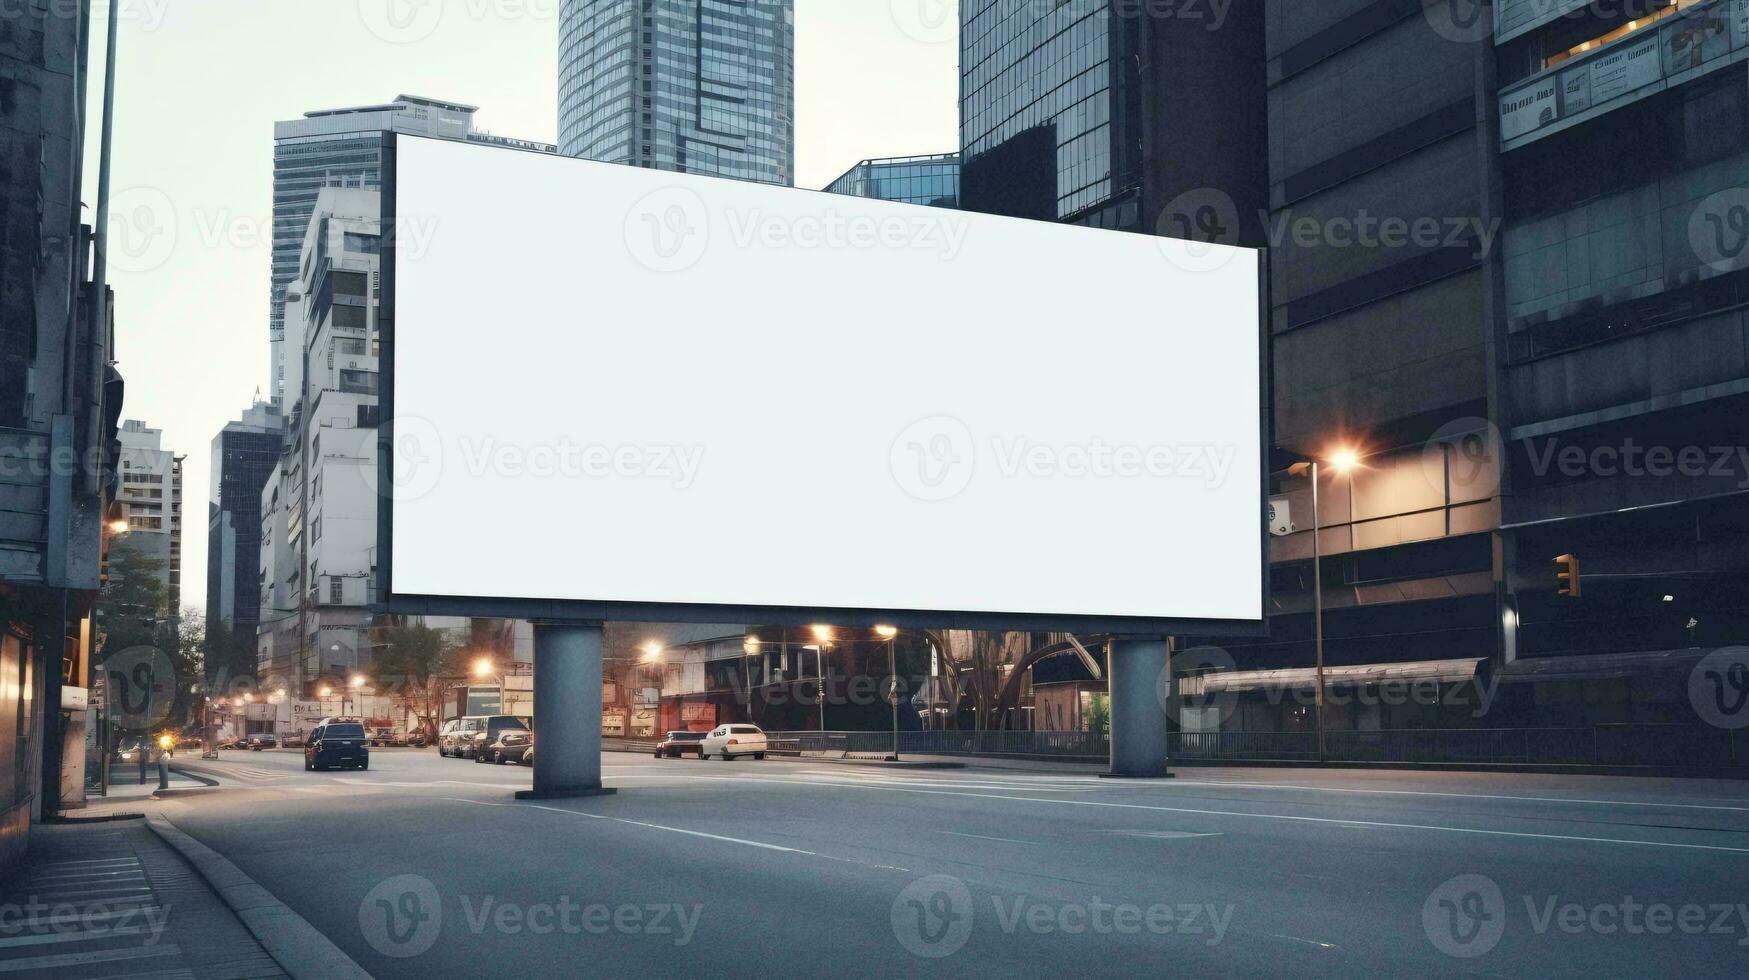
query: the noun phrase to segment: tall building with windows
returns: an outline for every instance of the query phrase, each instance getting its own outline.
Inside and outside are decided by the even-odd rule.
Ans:
[[[124,547],[155,561],[165,604],[157,612],[161,620],[180,615],[183,475],[183,457],[162,447],[162,432],[137,420],[125,420],[119,433],[120,455],[120,483],[116,499],[125,507],[129,533],[112,544],[112,551]]]
[[[260,582],[261,622],[258,639],[261,673],[302,692],[326,674],[344,680],[367,664],[375,583],[378,497],[375,490],[378,409],[379,306],[373,285],[380,271],[383,225],[381,193],[375,190],[329,187],[319,191],[300,247],[299,274],[286,291],[287,341],[291,353],[288,438],[254,500],[254,528],[267,544],[257,554],[251,576]]]
[[[872,159],[862,161],[823,189],[830,193],[923,205],[957,208],[959,203],[960,157],[958,153]]]
[[[794,0],[563,0],[559,29],[559,143],[565,155],[650,168],[791,185],[794,180]]]
[[[1749,445],[1749,7],[1738,0],[1666,0],[1616,5],[1497,0],[1492,34],[1485,38],[1499,89],[1487,105],[1496,124],[1502,227],[1494,299],[1498,425],[1506,446],[1502,572],[1510,612],[1509,653],[1582,687],[1550,708],[1551,720],[1670,721],[1687,714],[1686,675],[1706,652],[1749,642],[1749,470],[1740,448]],[[1553,559],[1569,553],[1581,562],[1583,593],[1562,597],[1555,586]]]
[[[1235,243],[1261,244],[1267,165],[1263,0],[1238,0],[1222,9],[1199,10],[1195,5],[1113,4],[1100,0],[960,0],[961,206],[967,210]]]
[[[11,874],[26,853],[32,821],[54,819],[64,803],[83,801],[85,711],[72,708],[62,688],[88,685],[96,626],[93,610],[110,537],[122,380],[114,365],[113,298],[97,281],[92,259],[92,185],[84,182],[85,150],[97,140],[96,117],[87,115],[90,4],[12,3],[0,15],[0,211],[0,691],[0,874]]]
[[[475,129],[476,107],[403,94],[390,103],[307,112],[303,118],[275,123],[273,242],[270,302],[271,402],[284,410],[286,356],[284,299],[286,288],[297,275],[297,260],[319,191],[326,186],[373,190],[381,189],[387,134],[393,132],[518,147],[543,152],[558,152],[554,145],[492,135]]]
[[[258,401],[238,419],[229,423],[212,439],[211,452],[206,598],[206,614],[209,621],[225,622],[242,635],[251,635],[259,616],[260,601],[257,571],[260,545],[258,504],[263,487],[281,451],[285,438],[285,418],[275,404]]]

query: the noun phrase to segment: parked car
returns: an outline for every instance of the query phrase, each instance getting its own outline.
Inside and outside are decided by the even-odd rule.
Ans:
[[[271,732],[258,732],[247,735],[244,740],[244,746],[253,751],[260,751],[264,749],[279,747],[279,740],[276,734]]]
[[[726,761],[742,756],[750,755],[756,759],[764,759],[767,749],[767,737],[759,727],[749,724],[731,724],[719,726],[706,735],[700,745],[700,759],[706,759],[716,756]]]
[[[379,747],[400,746],[405,744],[404,736],[391,727],[374,727],[369,730],[368,740],[371,747]]]
[[[474,718],[456,718],[444,723],[438,734],[437,745],[440,756],[461,758],[462,748],[461,742],[464,736],[464,726],[478,720]]]
[[[684,731],[669,731],[657,745],[654,751],[654,758],[677,758],[686,754],[699,755],[702,743],[708,733]]]
[[[535,743],[531,741],[530,746],[521,759],[521,763],[532,768],[535,761]]]
[[[120,761],[129,762],[138,761],[142,747],[142,742],[138,739],[132,739],[118,744],[116,750],[116,756]]]
[[[476,761],[481,763],[490,762],[498,764],[519,764],[525,755],[532,751],[533,733],[525,729],[503,728],[497,738],[482,748],[476,756]]]
[[[334,765],[352,765],[362,770],[368,769],[369,753],[367,736],[363,725],[357,722],[329,721],[321,724],[312,731],[304,750],[305,770],[325,770]]]
[[[463,743],[464,756],[473,758],[477,761],[485,761],[484,752],[492,744],[506,731],[529,731],[526,721],[520,717],[509,715],[492,715],[477,717],[478,725],[471,732],[469,739]]]
[[[421,748],[425,747],[429,744],[425,736],[423,727],[404,733],[402,744],[409,747]]]

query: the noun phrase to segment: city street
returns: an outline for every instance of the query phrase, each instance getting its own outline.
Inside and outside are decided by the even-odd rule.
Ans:
[[[297,750],[229,754],[197,766],[223,787],[161,804],[175,825],[222,853],[377,976],[488,975],[1016,975],[1044,972],[1116,976],[1184,969],[1223,974],[1527,975],[1742,976],[1749,956],[1749,785],[1727,782],[1501,774],[1184,768],[1173,781],[1116,781],[1060,768],[905,770],[796,759],[720,763],[607,753],[603,779],[618,795],[549,803],[515,802],[512,791],[530,784],[529,769],[472,764],[410,749],[374,751],[369,771],[305,773]]]

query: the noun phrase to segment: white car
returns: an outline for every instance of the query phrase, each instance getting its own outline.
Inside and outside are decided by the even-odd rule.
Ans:
[[[726,761],[736,757],[750,755],[756,759],[764,759],[767,749],[767,736],[758,726],[747,724],[720,725],[705,736],[700,749],[700,759],[708,759],[716,755]]]

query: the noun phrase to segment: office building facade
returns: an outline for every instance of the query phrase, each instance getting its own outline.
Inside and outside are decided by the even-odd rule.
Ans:
[[[643,167],[788,185],[794,183],[794,0],[564,0],[559,27],[559,144],[565,155]]]
[[[1110,4],[1104,0],[1069,0],[1047,4],[1018,0],[962,0],[960,13],[961,206],[968,210],[1229,243],[1262,244],[1260,213],[1266,206],[1267,160],[1263,1],[1238,0],[1224,9],[1196,10],[1193,5]]]
[[[1502,229],[1497,285],[1498,425],[1505,447],[1502,579],[1509,603],[1507,652],[1524,668],[1550,678],[1544,713],[1554,723],[1672,723],[1693,717],[1686,683],[1707,653],[1749,641],[1749,370],[1745,310],[1749,286],[1749,4],[1730,0],[1585,6],[1500,0],[1488,39],[1498,90],[1494,97]],[[1578,596],[1560,595],[1553,559],[1574,555],[1584,584]],[[1724,678],[1748,659],[1739,657],[1713,671]]]
[[[226,623],[244,635],[252,635],[259,617],[260,599],[257,573],[260,547],[258,504],[262,488],[280,454],[286,435],[285,419],[276,405],[259,401],[236,420],[227,424],[212,440],[211,451],[206,598],[206,614],[209,621]]]
[[[862,161],[823,189],[830,193],[930,206],[958,208],[961,156],[956,153],[871,159]]]
[[[124,421],[119,434],[119,486],[116,498],[125,511],[129,533],[112,544],[111,552],[124,547],[154,562],[164,603],[156,614],[161,621],[181,615],[181,551],[183,524],[183,457],[162,447],[162,431],[132,419]]]
[[[522,148],[542,152],[558,152],[555,145],[492,135],[475,128],[476,107],[403,94],[390,103],[307,112],[302,119],[275,122],[273,241],[270,299],[270,401],[285,411],[286,365],[284,294],[298,273],[298,258],[318,193],[327,186],[379,191],[381,187],[388,133],[394,132]]]

